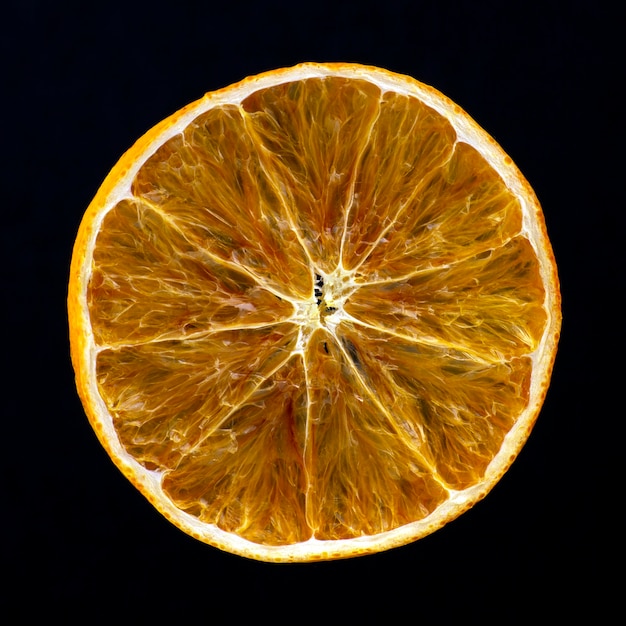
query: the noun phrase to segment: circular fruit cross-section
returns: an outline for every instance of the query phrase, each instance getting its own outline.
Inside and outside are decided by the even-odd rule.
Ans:
[[[306,64],[252,78],[196,101],[149,131],[115,166],[85,214],[74,249],[69,290],[70,339],[79,393],[94,429],[117,466],[167,518],[191,536],[229,551],[262,560],[291,561],[349,557],[399,545],[430,533],[481,499],[504,473],[526,440],[546,393],[561,324],[557,274],[539,204],[527,182],[497,144],[459,108],[435,90],[407,77],[364,66]]]

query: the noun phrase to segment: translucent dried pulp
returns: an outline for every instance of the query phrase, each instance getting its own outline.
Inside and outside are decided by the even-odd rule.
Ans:
[[[71,346],[79,393],[96,433],[118,467],[171,522],[198,539],[231,552],[262,560],[291,561],[349,557],[403,544],[432,532],[482,498],[508,468],[529,434],[546,394],[560,327],[560,301],[556,270],[539,205],[531,188],[501,148],[458,107],[430,87],[380,69],[348,64],[306,64],[258,76],[205,96],[153,128],[115,165],[84,216],[74,248],[68,298]]]

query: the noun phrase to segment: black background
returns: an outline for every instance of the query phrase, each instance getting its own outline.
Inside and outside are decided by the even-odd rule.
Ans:
[[[6,3],[2,27],[2,177],[3,327],[6,333],[3,402],[3,563],[10,582],[1,589],[2,608],[17,607],[17,623],[44,609],[51,616],[82,616],[84,624],[106,614],[160,624],[170,615],[186,621],[289,622],[366,623],[384,614],[386,623],[415,622],[438,617],[438,623],[452,623],[454,614],[485,622],[513,623],[525,613],[540,619],[547,607],[562,618],[592,604],[601,612],[611,594],[600,599],[595,590],[615,552],[602,547],[600,525],[614,505],[606,495],[608,477],[599,464],[623,407],[609,408],[611,365],[604,350],[621,342],[614,318],[606,315],[622,294],[620,233],[624,226],[618,191],[623,179],[616,156],[620,141],[618,88],[624,77],[613,28],[621,20],[600,2],[519,2],[259,2],[75,3],[31,1]],[[84,210],[116,159],[147,129],[185,104],[251,74],[303,61],[354,61],[408,74],[439,89],[467,110],[504,147],[531,183],[542,203],[562,282],[564,325],[552,384],[533,434],[512,468],[486,499],[447,527],[416,543],[378,555],[327,563],[287,565],[263,564],[227,554],[190,539],[163,519],[114,468],[90,429],[75,390],[69,355],[65,301],[72,244]]]

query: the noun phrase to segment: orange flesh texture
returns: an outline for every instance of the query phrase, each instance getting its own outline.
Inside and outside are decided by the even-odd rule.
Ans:
[[[476,150],[459,141],[447,120],[415,98],[382,90],[366,81],[333,77],[283,84],[255,92],[240,104],[209,109],[158,149],[139,170],[132,184],[133,199],[122,200],[106,214],[96,241],[87,298],[97,352],[97,384],[124,449],[148,469],[163,472],[163,489],[176,506],[205,522],[259,544],[279,545],[380,533],[426,517],[455,491],[478,483],[529,399],[531,357],[545,329],[544,290],[535,251],[523,233],[520,203]],[[336,324],[325,324],[335,305],[325,285],[316,287],[317,276],[330,276],[338,267],[351,272],[354,285],[342,303],[344,314]],[[314,301],[319,311],[319,325],[305,334],[297,319],[298,303]]]

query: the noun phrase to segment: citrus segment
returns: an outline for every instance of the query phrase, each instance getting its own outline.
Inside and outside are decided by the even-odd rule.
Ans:
[[[378,403],[385,407],[384,414],[395,427],[396,449],[403,442],[412,449],[412,459],[423,459],[429,462],[428,469],[436,480],[447,489],[460,490],[480,481],[488,465],[499,451],[504,437],[528,402],[531,359],[517,358],[507,362],[487,363],[457,349],[408,340],[369,328],[351,327],[345,323],[339,331],[358,356],[358,366],[372,393],[378,394]],[[455,385],[453,398],[450,393],[451,380]],[[400,466],[400,475],[411,465]]]
[[[505,184],[501,177],[477,151],[466,143],[459,142],[449,148],[445,160],[436,164],[435,168],[425,170],[417,193],[402,205],[395,218],[372,244],[372,248],[359,269],[371,279],[401,277],[417,270],[445,265],[490,250],[503,244],[512,237],[520,233],[522,225],[522,213],[518,198]]]
[[[305,496],[308,478],[304,460],[307,432],[307,391],[301,359],[292,358],[270,374],[230,411],[227,418],[220,420],[220,427],[213,433],[203,433],[198,442],[164,475],[163,486],[165,492],[180,509],[193,515],[203,522],[257,543],[271,545],[289,545],[310,539],[312,532],[306,521]],[[187,444],[190,439],[188,434],[181,440]]]
[[[153,469],[169,470],[202,441],[223,426],[224,421],[258,389],[272,373],[288,360],[296,344],[298,329],[292,324],[286,323],[257,329],[234,330],[211,333],[200,338],[174,341],[153,341],[142,344],[104,349],[97,355],[96,369],[99,391],[109,410],[120,442],[137,461]]]
[[[293,313],[293,307],[260,285],[254,279],[231,264],[222,263],[206,249],[191,241],[163,212],[136,200],[123,200],[108,212],[102,223],[93,255],[93,270],[87,293],[92,331],[98,345],[128,344],[168,338],[177,339],[212,330],[244,326],[252,327],[286,319]]]
[[[323,271],[331,272],[339,263],[347,206],[350,201],[358,170],[356,164],[369,139],[372,127],[378,115],[380,90],[367,81],[338,78],[329,82],[315,79],[287,83],[256,92],[241,103],[246,114],[248,130],[262,148],[264,163],[273,176],[275,185],[284,201],[291,221],[299,232],[313,264]]]
[[[307,257],[282,209],[282,200],[259,159],[258,149],[246,129],[241,111],[234,107],[221,107],[199,116],[180,134],[169,140],[144,164],[133,183],[132,194],[161,211],[193,242],[217,258],[243,267],[278,292],[300,298],[307,298],[312,287]]]
[[[536,349],[546,323],[547,314],[542,304],[545,296],[538,262],[532,246],[525,237],[518,236],[497,247],[480,252],[475,256],[434,269],[417,270],[403,279],[374,282],[364,285],[353,294],[345,306],[346,312],[362,322],[401,337],[409,338],[421,343],[464,351],[480,360],[496,362],[531,353]]]
[[[153,129],[124,156],[110,174],[82,220],[73,255],[68,299],[71,347],[79,392],[92,426],[116,464],[169,520],[202,541],[251,558],[285,561],[347,557],[393,547],[424,536],[460,514],[486,494],[507,469],[528,436],[545,396],[560,330],[560,299],[554,262],[537,198],[509,158],[465,113],[439,93],[407,77],[357,65],[307,64],[255,77],[194,102]]]
[[[433,186],[432,179],[448,164],[454,149],[456,134],[448,121],[418,99],[390,92],[380,94],[377,120],[369,133],[367,145],[355,167],[358,172],[349,204],[345,237],[341,264],[348,270],[365,263],[369,269],[377,267],[382,258],[387,261],[388,250],[382,247],[379,254],[369,258],[385,238],[385,233],[392,229],[397,232],[393,242],[399,246],[403,241],[402,228],[398,222],[399,216],[404,213],[403,226],[409,218],[411,227],[427,221],[423,210],[419,211],[418,224],[415,223],[418,202]],[[406,248],[400,252],[401,257],[408,252]]]
[[[307,519],[317,539],[330,540],[378,534],[425,517],[448,496],[432,473],[432,468],[424,458],[421,441],[398,436],[398,405],[383,403],[377,383],[363,367],[362,361],[369,346],[356,345],[341,332],[338,344],[328,332],[319,331],[311,338],[305,366],[309,377],[310,411],[307,464],[309,468],[310,482],[307,503]]]

